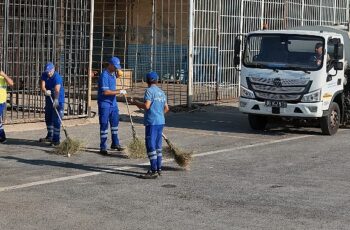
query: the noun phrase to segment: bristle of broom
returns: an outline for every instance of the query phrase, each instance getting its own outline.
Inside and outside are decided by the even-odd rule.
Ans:
[[[175,146],[175,145],[171,143],[169,139],[165,139],[169,147],[169,151],[171,155],[173,155],[174,158],[176,163],[181,167],[182,167],[187,170],[188,170],[192,161],[192,153],[182,151]]]
[[[143,141],[136,137],[134,137],[132,141],[129,144],[127,150],[127,154],[129,158],[136,159],[143,159],[147,157],[146,152],[146,147],[144,141]]]
[[[68,137],[58,146],[56,148],[55,153],[61,155],[66,155],[68,156],[73,155],[80,151],[83,147],[83,145],[81,141],[72,139]]]

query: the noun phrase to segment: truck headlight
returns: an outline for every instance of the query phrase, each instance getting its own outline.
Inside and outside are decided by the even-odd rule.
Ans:
[[[308,94],[305,94],[302,99],[301,101],[306,103],[317,102],[321,101],[321,90],[317,90],[317,91],[312,92]]]
[[[255,98],[255,96],[253,92],[253,91],[250,90],[245,88],[246,87],[241,86],[240,89],[240,91],[241,97],[253,99]]]

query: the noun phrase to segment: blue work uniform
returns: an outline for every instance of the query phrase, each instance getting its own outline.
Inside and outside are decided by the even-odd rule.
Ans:
[[[150,109],[146,110],[144,115],[145,135],[145,139],[148,157],[150,161],[151,169],[153,172],[161,170],[162,164],[162,137],[163,129],[165,124],[164,109],[167,101],[165,93],[161,89],[155,85],[151,85],[150,87],[146,89],[144,97],[144,101],[150,101],[151,103]]]
[[[100,150],[107,150],[108,127],[110,122],[112,141],[112,146],[119,145],[118,131],[119,119],[119,112],[116,97],[115,95],[111,96],[105,96],[103,93],[104,91],[109,90],[116,91],[116,77],[114,73],[110,73],[108,70],[104,70],[101,74],[98,81],[98,108],[99,112],[100,134]]]
[[[63,83],[62,78],[58,72],[54,72],[53,76],[49,77],[45,71],[41,76],[41,80],[45,82],[45,86],[46,90],[50,90],[52,95],[51,96],[46,96],[45,113],[45,120],[47,128],[47,136],[46,138],[51,140],[55,143],[60,143],[60,136],[61,122],[53,106],[53,102],[55,98],[55,86],[60,84],[60,91],[58,97],[59,106],[56,108],[62,120],[64,113],[64,104],[65,96]]]

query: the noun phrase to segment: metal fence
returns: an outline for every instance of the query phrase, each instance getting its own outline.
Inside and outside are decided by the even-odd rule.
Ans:
[[[188,46],[188,17],[189,4],[187,0],[135,0],[131,1],[127,0],[118,1],[112,0],[95,0],[94,33],[93,66],[94,70],[101,71],[109,57],[114,56],[120,57],[123,65],[125,74],[123,80],[118,83],[119,88],[123,87],[128,89],[128,93],[135,97],[142,97],[146,86],[144,79],[146,73],[152,70],[157,71],[160,76],[160,87],[166,92],[169,105],[178,105],[187,103]],[[96,87],[97,78],[94,79],[94,86]]]
[[[349,0],[190,0],[191,15],[190,22],[190,58],[190,80],[189,97],[190,101],[195,102],[227,100],[238,97],[239,93],[239,73],[233,67],[234,37],[240,34],[245,34],[251,31],[262,29],[263,24],[267,23],[270,29],[282,29],[305,25],[325,25],[344,24],[349,21]]]
[[[87,77],[89,58],[90,7],[90,1],[72,0],[0,0],[0,68],[14,79],[15,85],[9,92],[9,99],[7,103],[7,110],[5,117],[7,123],[13,123],[42,120],[44,116],[44,98],[40,91],[40,77],[46,62],[52,61],[56,64],[56,68],[63,77],[66,91],[66,104],[65,113],[66,117],[75,117],[86,116],[88,111],[87,102],[88,82]]]
[[[233,68],[234,36],[260,29],[264,23],[269,24],[269,29],[280,29],[304,25],[329,25],[347,23],[349,18],[349,0],[120,0],[97,0],[93,1],[73,0],[0,0],[0,67],[15,79],[15,87],[9,90],[9,98],[6,116],[7,122],[15,122],[34,121],[43,119],[44,100],[39,89],[39,79],[44,64],[48,61],[53,61],[64,78],[67,105],[65,112],[68,117],[86,116],[89,112],[90,96],[88,69],[101,71],[107,59],[111,56],[120,56],[125,72],[123,80],[118,82],[120,88],[127,88],[131,96],[142,97],[145,88],[144,75],[151,70],[157,71],[161,78],[160,86],[167,93],[169,105],[182,105],[188,103],[225,101],[239,97],[239,73]],[[94,25],[93,40],[90,26]],[[95,88],[97,78],[94,78]],[[88,56],[91,48],[92,55]]]

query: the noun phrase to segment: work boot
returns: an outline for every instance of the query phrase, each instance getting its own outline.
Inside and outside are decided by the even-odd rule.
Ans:
[[[99,154],[100,152],[100,154],[105,156],[109,155],[108,151],[106,150],[100,150]]]
[[[44,137],[46,138],[41,138],[40,137],[39,142],[45,143],[49,143],[52,142],[52,138]]]
[[[162,170],[158,170],[157,172],[158,176],[160,176],[161,178],[162,174]]]
[[[51,144],[49,144],[53,147],[56,147],[60,145],[60,142],[51,142]]]
[[[158,177],[158,173],[155,171],[153,171],[149,170],[146,174],[138,176],[142,179],[157,179]]]
[[[120,145],[113,145],[112,143],[111,148],[111,149],[119,151],[121,151],[125,150],[125,147],[124,147]]]
[[[0,138],[0,142],[1,144],[5,144],[7,141],[7,139],[5,138]]]

